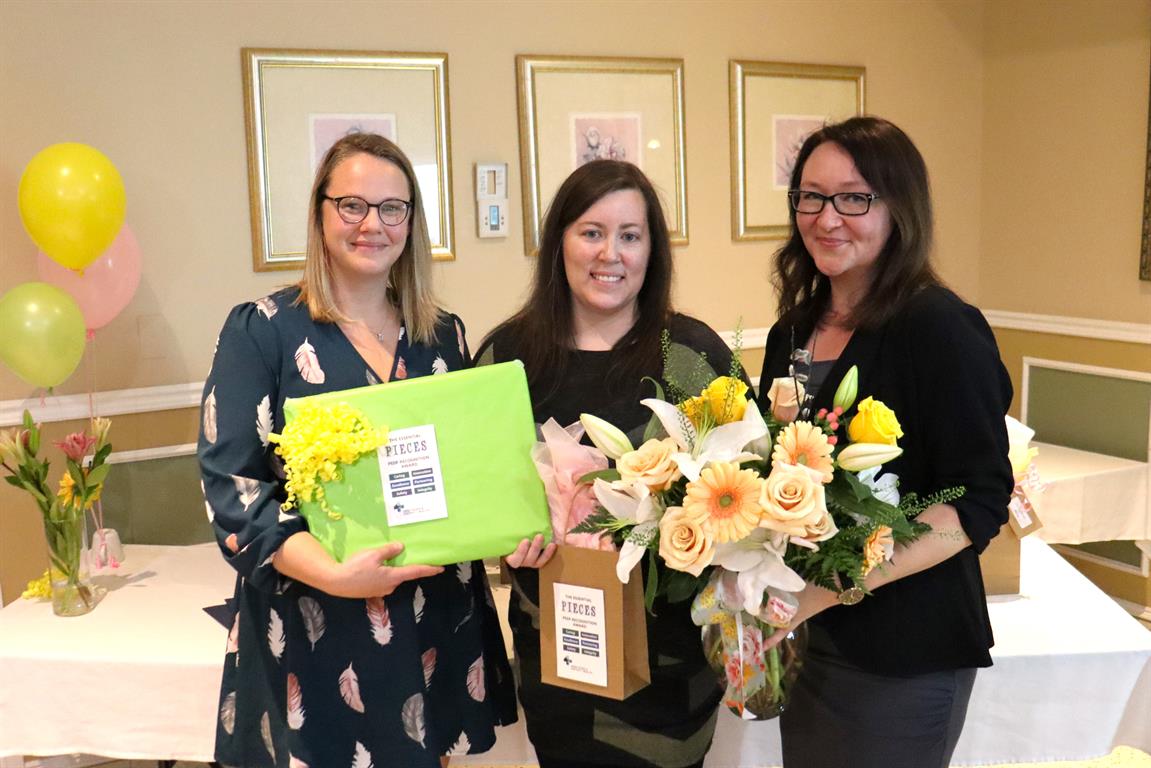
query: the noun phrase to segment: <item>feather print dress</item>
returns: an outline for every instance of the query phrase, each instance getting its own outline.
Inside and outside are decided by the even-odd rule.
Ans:
[[[468,359],[462,324],[453,316],[441,322],[434,345],[411,344],[401,329],[393,371],[372,371],[336,325],[313,323],[305,306],[292,306],[299,292],[292,288],[235,308],[225,322],[204,392],[199,449],[206,509],[225,558],[237,569],[236,615],[227,639],[216,739],[216,760],[225,766],[313,768],[369,767],[439,768],[439,755],[487,751],[495,742],[494,727],[516,720],[512,680],[486,576],[480,562],[449,566],[436,577],[405,583],[387,598],[340,599],[278,574],[270,558],[288,536],[307,529],[305,521],[292,511],[284,512],[283,467],[268,441],[268,433],[282,431],[284,399],[460,369]]]

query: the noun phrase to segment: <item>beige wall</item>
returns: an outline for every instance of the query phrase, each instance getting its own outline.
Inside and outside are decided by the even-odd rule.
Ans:
[[[290,278],[290,273],[254,274],[251,270],[240,60],[241,46],[448,52],[458,260],[436,269],[444,302],[464,316],[474,341],[517,305],[531,269],[522,247],[514,58],[517,53],[683,57],[685,61],[688,203],[691,244],[677,251],[679,305],[720,329],[767,326],[775,306],[766,274],[772,243],[732,243],[730,232],[727,60],[737,58],[867,66],[867,106],[909,129],[928,157],[938,191],[943,271],[972,298],[979,287],[980,172],[982,145],[982,2],[902,2],[495,2],[87,2],[6,0],[0,4],[0,162],[0,210],[0,290],[35,277],[35,248],[21,227],[14,203],[20,173],[31,156],[50,143],[68,140],[86,142],[106,152],[125,177],[129,220],[145,256],[143,281],[131,306],[97,336],[94,356],[58,392],[103,390],[193,381],[205,377],[216,332],[231,304],[263,294]],[[509,162],[511,212],[508,239],[479,241],[475,236],[472,168],[479,161]],[[30,389],[6,369],[0,371],[0,400],[25,397]]]
[[[350,2],[89,2],[0,0],[0,292],[35,277],[35,249],[20,225],[15,203],[19,174],[36,151],[56,141],[83,141],[104,150],[123,173],[128,193],[128,218],[144,251],[144,279],[130,307],[97,336],[94,352],[60,393],[181,383],[205,377],[216,331],[231,304],[267,293],[292,275],[252,273],[239,51],[242,46],[448,52],[458,261],[437,267],[440,294],[467,321],[474,341],[517,305],[532,264],[523,256],[514,65],[516,53],[681,57],[685,60],[688,192],[691,244],[678,250],[678,302],[719,329],[770,325],[774,304],[766,274],[773,243],[732,243],[730,230],[727,62],[733,58],[866,66],[868,111],[890,117],[909,131],[927,157],[936,197],[940,266],[952,286],[985,308],[1151,323],[1151,284],[1136,280],[1146,131],[1151,5],[1147,0],[763,0],[759,2]],[[38,525],[34,509],[0,490],[0,580],[6,597],[43,567],[41,555],[25,544]],[[473,163],[509,162],[510,237],[479,241],[474,235]],[[1066,338],[1000,333],[1005,358],[1014,371],[1023,353],[1073,360],[1148,355],[1146,345],[1096,350]],[[117,419],[120,449],[185,441],[196,416],[189,410]],[[27,397],[31,388],[0,368],[0,400]]]
[[[978,297],[983,308],[1143,323],[1151,323],[1151,282],[1137,280],[1147,139],[1148,82],[1151,57],[1151,2],[1144,0],[1014,0],[987,3],[985,21],[982,248]]]

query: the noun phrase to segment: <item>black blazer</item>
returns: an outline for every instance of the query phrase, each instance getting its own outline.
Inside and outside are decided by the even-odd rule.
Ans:
[[[900,476],[900,493],[915,491],[923,497],[937,490],[962,485],[966,495],[952,503],[973,546],[934,567],[884,586],[858,605],[835,607],[811,619],[825,628],[840,652],[851,662],[876,674],[909,675],[956,668],[991,666],[989,649],[993,644],[978,556],[1007,520],[1007,505],[1013,486],[1004,418],[1013,394],[993,334],[980,312],[943,287],[930,287],[913,296],[891,321],[874,330],[856,330],[816,396],[815,408],[830,407],[836,387],[851,364],[859,369],[859,399],[870,395],[893,409],[903,428],[903,455],[883,468]],[[792,344],[803,345],[811,334],[811,323],[790,323],[784,318],[769,332],[760,387],[764,392],[774,378],[786,375]]]

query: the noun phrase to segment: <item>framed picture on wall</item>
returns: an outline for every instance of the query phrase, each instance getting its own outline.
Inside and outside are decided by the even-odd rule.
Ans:
[[[737,241],[776,239],[786,237],[788,229],[787,191],[796,156],[805,139],[824,124],[864,113],[864,68],[860,67],[731,60],[729,65],[732,181],[732,238]]]
[[[684,108],[683,61],[679,59],[615,58],[517,55],[517,77],[525,249],[534,254],[538,248],[541,219],[557,188],[574,169],[594,159],[615,159],[633,163],[646,173],[662,198],[673,244],[684,244],[688,240],[686,179],[684,155]]]
[[[244,49],[242,55],[254,271],[301,269],[304,260],[308,200],[315,170],[329,148],[342,136],[354,132],[376,132],[396,142],[411,160],[419,183],[435,259],[454,259],[446,54],[334,51]]]
[[[1145,181],[1141,243],[1140,270],[1139,275],[1141,280],[1151,281],[1151,104],[1149,104],[1148,116],[1147,157]]]

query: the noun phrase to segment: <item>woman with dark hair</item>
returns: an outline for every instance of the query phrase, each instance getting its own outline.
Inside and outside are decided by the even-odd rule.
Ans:
[[[717,374],[727,373],[732,353],[710,327],[671,310],[672,254],[662,207],[650,182],[636,166],[619,161],[597,160],[578,168],[559,188],[545,218],[531,294],[520,311],[496,328],[479,347],[477,365],[519,359],[525,363],[537,423],[553,418],[563,426],[576,422],[582,412],[594,414],[625,430],[637,446],[651,413],[639,400],[654,393],[644,376],[667,384],[660,339],[667,330],[671,346],[693,358],[701,351]],[[689,619],[690,602],[670,603],[660,597],[646,618],[652,684],[623,701],[614,701],[541,683],[538,574],[535,569],[551,558],[555,543],[542,549],[539,537],[508,557],[513,584],[509,613],[519,668],[520,695],[530,737],[542,768],[619,766],[673,768],[700,766],[711,742],[722,688],[703,657],[699,628]]]
[[[304,278],[296,285],[234,308],[224,324],[204,391],[199,453],[207,511],[223,555],[237,571],[235,620],[229,634],[219,706],[215,759],[233,766],[382,766],[441,768],[448,753],[483,752],[495,742],[494,726],[516,720],[511,674],[482,564],[386,566],[403,547],[398,541],[334,561],[295,509],[285,509],[284,467],[268,437],[284,428],[284,400],[464,368],[470,363],[461,321],[437,307],[430,288],[431,251],[418,184],[409,160],[394,143],[371,133],[340,138],[321,161],[312,187]]]
[[[930,505],[918,518],[933,530],[912,544],[896,550],[890,562],[866,576],[867,597],[857,590],[834,592],[809,584],[801,594],[796,624],[807,620],[810,642],[806,660],[781,721],[784,761],[788,768],[946,767],[963,726],[976,668],[989,666],[992,638],[978,556],[1007,519],[1007,505],[1013,485],[1004,417],[1013,393],[992,333],[981,313],[943,286],[931,267],[932,211],[926,165],[910,138],[891,122],[873,117],[858,117],[817,130],[802,146],[790,181],[790,240],[776,253],[775,280],[779,293],[779,319],[769,335],[760,387],[793,371],[807,377],[808,409],[831,408],[836,384],[853,364],[859,368],[858,390],[893,408],[902,427],[902,455],[883,468],[899,477],[899,492],[926,495],[962,485],[965,495],[951,503]]]

